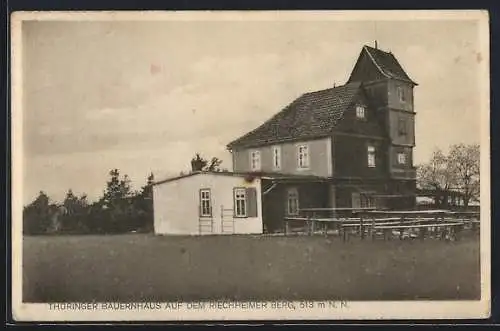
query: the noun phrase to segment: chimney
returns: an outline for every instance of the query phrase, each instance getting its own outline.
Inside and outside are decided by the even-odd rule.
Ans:
[[[374,41],[375,49],[378,49],[378,44],[377,40]]]

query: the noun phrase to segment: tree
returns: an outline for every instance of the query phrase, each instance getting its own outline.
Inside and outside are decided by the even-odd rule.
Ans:
[[[196,153],[194,157],[192,158],[191,163],[191,168],[193,172],[196,171],[203,171],[218,172],[223,170],[220,167],[223,161],[216,157],[211,157],[213,158],[209,161],[201,156],[199,153]]]
[[[132,195],[132,191],[130,185],[130,180],[128,175],[124,175],[122,179],[120,179],[120,174],[118,169],[114,169],[109,172],[111,178],[106,184],[106,188],[104,192],[103,201],[106,207],[111,208],[117,208],[124,204],[126,199]]]
[[[121,177],[118,169],[113,169],[109,172],[110,178],[107,182],[103,195],[98,204],[95,205],[93,209],[94,214],[99,212],[99,215],[95,215],[100,220],[99,231],[116,233],[128,231],[132,212],[132,206],[134,194],[131,189],[130,182],[128,175]]]
[[[452,175],[448,165],[448,159],[439,149],[434,151],[429,162],[425,164],[418,166],[417,171],[417,182],[420,188],[434,192],[434,198],[436,206],[443,207],[447,205],[449,191],[453,181]]]
[[[66,232],[75,232],[82,233],[88,231],[86,223],[89,206],[88,204],[87,197],[85,194],[79,197],[76,196],[71,189],[69,189],[64,200],[62,205],[64,208],[64,214],[62,218],[62,230]]]
[[[458,144],[451,147],[448,159],[450,170],[453,175],[453,179],[454,185],[463,195],[464,206],[467,208],[471,200],[479,201],[480,185],[480,148],[478,144],[470,145]]]
[[[135,196],[134,200],[135,216],[136,220],[135,225],[136,229],[145,232],[152,232],[153,230],[154,211],[153,210],[153,193],[152,189],[154,181],[154,176],[152,172],[147,178],[146,185],[142,187],[141,191]]]
[[[457,191],[461,193],[463,198],[465,207],[467,207],[472,198],[474,200],[479,200],[479,157],[480,159],[479,145],[469,145],[459,144],[450,146],[448,155],[443,154],[442,150],[437,150],[433,153],[429,162],[418,167],[417,172],[417,182],[420,189],[434,191],[434,198],[436,206],[441,207],[446,207],[448,202],[448,197],[451,191]]]
[[[26,206],[23,210],[23,232],[26,234],[43,234],[47,232],[51,224],[51,214],[50,216],[51,209],[50,204],[50,200],[46,193],[41,190],[38,195],[33,202]]]

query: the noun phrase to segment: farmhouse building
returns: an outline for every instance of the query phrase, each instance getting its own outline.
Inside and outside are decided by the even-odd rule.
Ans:
[[[155,229],[162,233],[173,231],[204,232],[193,225],[190,230],[177,228],[165,229],[168,200],[177,195],[186,194],[196,201],[198,214],[191,216],[185,204],[179,212],[184,222],[199,221],[205,213],[206,190],[210,190],[210,208],[222,208],[218,213],[213,209],[209,216],[216,219],[216,226],[211,228],[212,233],[222,233],[223,210],[227,207],[235,218],[234,232],[259,233],[263,231],[277,231],[283,228],[283,219],[290,215],[297,215],[302,208],[359,208],[370,207],[396,209],[414,208],[416,201],[416,170],[413,164],[413,149],[415,145],[415,117],[413,91],[417,84],[409,77],[393,54],[364,45],[347,82],[344,85],[303,94],[260,126],[231,142],[226,146],[232,155],[233,173],[192,174],[155,185]],[[243,224],[238,216],[243,190],[246,184],[252,186],[256,190],[245,192],[246,208],[254,208],[258,225]],[[171,206],[182,202],[170,201]],[[250,207],[255,201],[256,207]]]

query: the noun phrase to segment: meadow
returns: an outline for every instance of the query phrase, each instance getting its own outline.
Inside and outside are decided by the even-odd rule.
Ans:
[[[480,299],[480,264],[479,241],[477,237],[464,238],[456,242],[440,240],[360,240],[356,238],[347,242],[335,237],[307,236],[286,237],[233,235],[229,236],[173,237],[148,234],[132,234],[108,236],[26,236],[23,240],[23,302],[127,301],[189,301],[223,299],[244,300],[398,300],[431,300]]]

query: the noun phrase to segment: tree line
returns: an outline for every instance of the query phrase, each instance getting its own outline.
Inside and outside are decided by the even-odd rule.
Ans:
[[[448,198],[456,195],[460,196],[463,207],[468,208],[471,202],[479,202],[480,198],[480,146],[476,144],[469,145],[461,144],[455,144],[450,147],[447,153],[437,148],[433,153],[429,161],[417,167],[417,185],[419,189],[430,192],[434,201],[434,206],[440,208],[445,208],[449,207]]]
[[[109,173],[109,179],[101,197],[94,202],[90,203],[85,194],[79,196],[75,195],[71,189],[68,190],[62,203],[53,202],[45,192],[41,191],[32,203],[24,207],[23,214],[23,233],[28,234],[65,233],[76,233],[80,234],[89,233],[101,234],[108,233],[123,233],[132,231],[149,232],[153,230],[153,214],[152,185],[155,177],[152,173],[147,177],[146,184],[138,191],[132,191],[129,177],[125,175],[121,176],[118,169],[112,169]]]
[[[23,208],[23,233],[32,235],[61,233],[62,234],[105,234],[135,232],[153,232],[153,203],[152,186],[154,182],[153,172],[147,177],[145,185],[139,190],[134,191],[131,187],[131,181],[127,174],[121,175],[119,169],[113,169],[109,171],[109,176],[102,194],[95,202],[89,202],[86,193],[78,196],[69,188],[62,203],[54,202],[44,191],[40,191],[37,197],[29,204]],[[214,156],[209,160],[196,153],[191,160],[191,171],[227,171],[221,167],[222,161]]]

